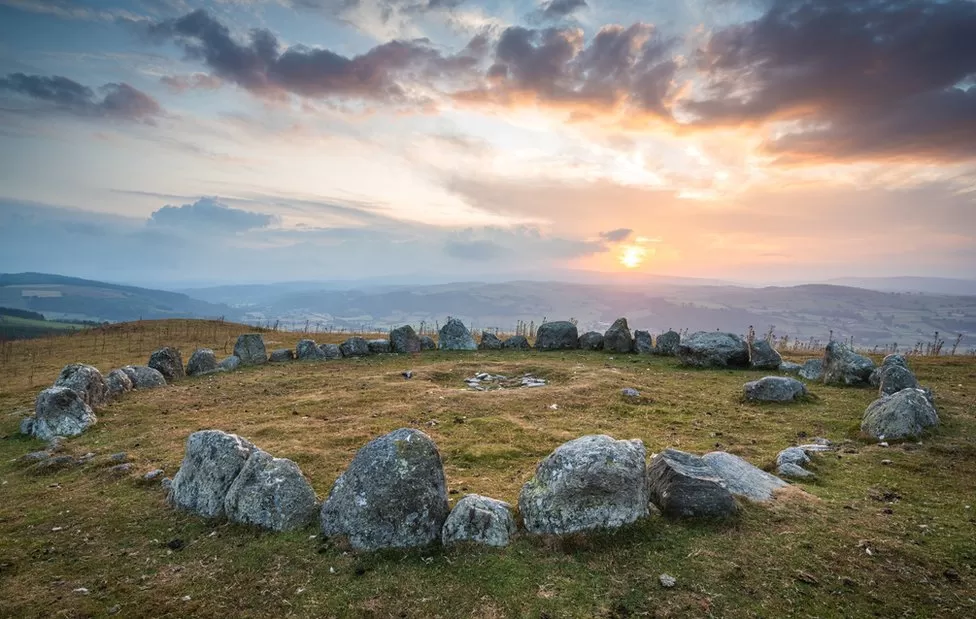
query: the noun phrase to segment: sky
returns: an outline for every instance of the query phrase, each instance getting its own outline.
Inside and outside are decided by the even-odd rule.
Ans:
[[[0,272],[37,271],[132,283],[233,283],[370,278],[571,278],[574,274],[713,278],[751,283],[816,281],[843,276],[973,276],[976,263],[976,0],[368,0],[0,0]]]

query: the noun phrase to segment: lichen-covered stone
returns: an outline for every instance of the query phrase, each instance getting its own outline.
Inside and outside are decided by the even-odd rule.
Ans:
[[[376,339],[371,339],[367,341],[367,346],[369,350],[370,354],[382,354],[391,352],[390,341],[388,338],[380,338]]]
[[[520,350],[530,350],[531,346],[527,338],[521,335],[515,335],[504,340],[502,344],[503,349]]]
[[[651,499],[665,516],[677,518],[726,518],[737,514],[738,507],[722,479],[714,469],[699,456],[669,448],[652,458],[648,476],[648,483]]]
[[[325,359],[325,354],[313,339],[300,339],[296,346],[296,359],[305,361]]]
[[[390,347],[392,352],[397,353],[417,353],[421,351],[421,339],[410,325],[405,325],[390,331]]]
[[[21,429],[42,440],[49,441],[58,436],[68,437],[77,436],[96,423],[97,419],[92,409],[76,390],[62,386],[56,386],[41,391],[36,398],[34,415],[26,426],[22,425]]]
[[[221,361],[218,365],[218,369],[221,371],[233,371],[239,368],[241,364],[241,361],[239,357],[235,355],[230,355]]]
[[[672,329],[657,336],[654,350],[656,354],[664,356],[677,356],[678,348],[681,342],[681,335]]]
[[[542,324],[538,328],[536,334],[535,348],[540,351],[571,350],[577,349],[579,337],[576,325],[568,321],[556,321]]]
[[[461,499],[450,512],[442,531],[442,544],[447,545],[460,542],[471,542],[496,547],[506,547],[516,532],[516,527],[510,504],[476,494],[468,494]]]
[[[173,506],[209,518],[221,517],[225,514],[224,507],[226,495],[249,457],[256,449],[252,443],[236,435],[216,430],[206,430],[193,433],[187,439],[184,457],[180,468],[173,480],[169,491],[168,500]]]
[[[272,351],[269,357],[269,362],[274,363],[280,363],[292,361],[295,359],[295,354],[293,350],[289,348],[283,348],[279,349],[276,349]]]
[[[920,386],[915,376],[908,368],[898,365],[890,365],[888,366],[883,366],[881,370],[879,384],[879,396],[891,395],[896,393],[905,389],[918,389]]]
[[[194,351],[191,355],[186,365],[186,374],[189,376],[199,376],[216,371],[218,367],[216,356],[212,349],[202,348]]]
[[[184,366],[180,352],[176,349],[171,347],[164,347],[153,352],[150,357],[147,363],[148,367],[155,369],[161,373],[169,384],[170,383],[184,378],[185,374]]]
[[[107,390],[106,395],[108,399],[114,399],[133,389],[133,382],[125,372],[121,369],[112,369],[105,379]]]
[[[268,357],[263,337],[260,333],[241,334],[237,339],[234,348],[234,355],[240,359],[240,364],[245,366],[265,364],[268,360]]]
[[[738,336],[732,333],[710,332],[701,331],[696,333],[681,341],[677,348],[677,356],[683,365],[706,368],[743,368],[749,366],[749,351],[747,343]]]
[[[819,381],[823,375],[823,360],[819,358],[807,360],[802,366],[798,373],[803,378],[812,381]]]
[[[339,345],[343,357],[362,357],[370,355],[369,345],[366,339],[356,336],[347,339]]]
[[[782,357],[772,346],[767,340],[758,340],[753,342],[750,347],[750,367],[754,369],[779,369],[782,362]]]
[[[744,395],[747,400],[761,402],[791,402],[801,399],[807,395],[806,386],[801,382],[791,377],[767,376],[755,381],[748,382],[744,386]]]
[[[439,349],[444,350],[467,351],[477,350],[477,345],[466,326],[458,319],[454,318],[450,318],[445,325],[440,328],[439,333]]]
[[[771,500],[776,490],[788,486],[783,480],[762,470],[743,459],[727,452],[717,451],[705,454],[702,458],[717,474],[731,494],[745,497],[753,501],[761,502]]]
[[[870,376],[875,367],[874,361],[853,351],[852,349],[842,342],[832,341],[826,346],[823,361],[823,375],[822,379],[825,384],[844,385],[851,386],[868,384]]]
[[[589,331],[579,336],[578,341],[578,347],[583,350],[602,350],[604,347],[604,335],[595,331]]]
[[[285,531],[303,527],[311,523],[314,519],[318,510],[318,503],[314,490],[297,465],[291,460],[274,457],[259,449],[254,449],[227,491],[224,501],[224,511],[230,521],[253,525],[275,531]]]
[[[342,359],[342,352],[340,346],[336,344],[322,344],[318,346],[324,358],[328,360]]]
[[[918,437],[927,430],[939,425],[939,416],[922,389],[907,388],[891,395],[884,396],[876,400],[867,407],[862,420],[861,431],[864,435],[879,440],[895,440]]]
[[[502,350],[502,341],[493,333],[486,331],[482,331],[481,335],[481,339],[478,346],[478,350]]]
[[[123,366],[122,370],[129,378],[132,381],[133,389],[148,389],[165,386],[167,384],[163,375],[156,369],[145,366]]]
[[[633,337],[629,328],[628,323],[626,318],[620,317],[613,323],[604,334],[604,350],[613,353],[628,353],[633,351],[634,347]]]
[[[77,363],[64,366],[53,386],[62,387],[67,387],[77,392],[84,402],[94,409],[106,401],[108,388],[104,378],[98,369],[91,365]]]
[[[654,354],[655,350],[651,333],[649,331],[641,330],[634,330],[634,351],[639,354]]]
[[[437,349],[437,345],[433,338],[427,335],[420,336],[421,346],[421,351],[435,350]]]

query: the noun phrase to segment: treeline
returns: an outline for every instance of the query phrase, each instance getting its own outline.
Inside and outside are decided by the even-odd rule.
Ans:
[[[46,320],[43,314],[27,310],[3,307],[0,307],[0,316],[7,316],[31,320],[44,321]]]

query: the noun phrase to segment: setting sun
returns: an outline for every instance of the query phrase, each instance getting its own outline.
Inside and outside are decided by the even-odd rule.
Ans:
[[[621,264],[627,268],[632,269],[639,267],[645,260],[647,253],[647,249],[638,245],[627,245],[622,248],[622,252],[619,260]]]

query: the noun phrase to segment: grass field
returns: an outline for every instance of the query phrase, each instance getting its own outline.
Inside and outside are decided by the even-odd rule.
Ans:
[[[42,320],[37,320],[4,315],[0,315],[0,341],[5,340],[40,337],[46,335],[77,331],[86,328],[84,325]]]
[[[89,617],[115,612],[125,617],[749,617],[976,616],[976,358],[911,358],[921,383],[933,387],[943,426],[920,442],[880,447],[856,439],[860,418],[874,391],[811,385],[812,401],[791,405],[751,405],[741,401],[741,385],[762,372],[686,370],[673,359],[581,352],[440,352],[325,362],[272,365],[184,381],[163,389],[133,393],[99,411],[97,426],[66,444],[68,454],[97,453],[89,464],[43,474],[17,458],[44,445],[17,434],[18,421],[32,406],[33,398],[68,362],[87,361],[105,371],[126,363],[145,363],[151,351],[162,343],[179,346],[185,360],[197,345],[228,353],[244,326],[213,322],[171,321],[120,325],[58,338],[13,343],[0,366],[0,617]],[[109,454],[125,450],[139,473],[160,467],[175,475],[189,433],[211,427],[240,434],[275,455],[296,460],[322,498],[360,446],[376,436],[403,426],[420,428],[436,440],[444,460],[452,503],[470,491],[516,503],[519,487],[531,476],[536,463],[560,443],[590,432],[643,440],[651,453],[671,446],[698,453],[721,448],[768,467],[779,450],[813,436],[825,436],[842,445],[838,452],[816,459],[817,479],[765,506],[747,504],[740,518],[727,524],[672,522],[657,517],[613,533],[555,539],[522,536],[504,550],[471,547],[359,554],[318,537],[316,527],[287,534],[272,534],[174,512],[158,486],[107,474]],[[486,392],[465,391],[462,379],[478,371],[537,374],[552,381],[545,388]],[[268,349],[295,345],[301,333],[265,333]],[[625,402],[618,392],[629,385],[642,391],[639,403]],[[677,577],[677,587],[665,590],[657,582],[663,572]],[[408,382],[399,375],[406,368],[416,373]]]

